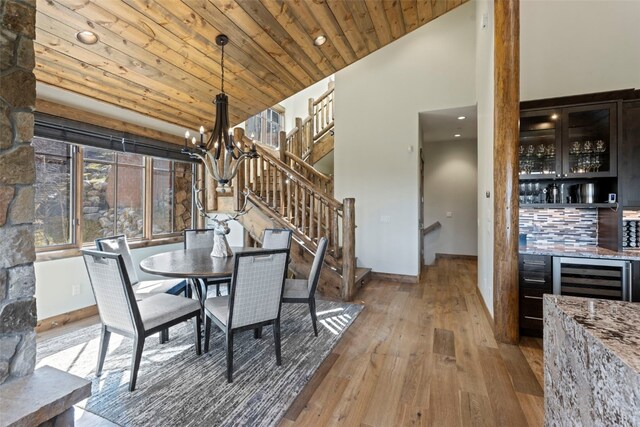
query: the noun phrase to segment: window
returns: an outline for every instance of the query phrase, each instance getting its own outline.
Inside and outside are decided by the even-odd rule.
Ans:
[[[126,235],[128,239],[142,239],[144,229],[144,156],[136,154],[122,153],[97,148],[85,147],[83,155],[83,170],[82,219],[83,241],[90,244],[97,238],[121,234]]]
[[[61,246],[73,244],[72,212],[73,208],[72,187],[72,147],[66,143],[53,140],[47,140],[35,137],[32,142],[35,153],[36,172],[35,195],[35,212],[34,227],[35,243],[36,247],[51,246]]]
[[[192,226],[192,193],[193,165],[189,163],[91,147],[82,147],[48,138],[34,137],[33,142],[36,155],[35,214],[35,230],[36,246],[39,251],[78,247],[84,244],[92,244],[96,238],[124,234],[129,239],[138,240],[175,235]],[[145,211],[145,198],[147,194],[151,199],[149,212]],[[78,227],[74,227],[74,214],[79,211]],[[148,169],[153,179],[145,179]],[[78,164],[78,175],[73,171]]]
[[[153,170],[152,221],[152,236],[157,236],[180,232],[186,228],[190,228],[192,221],[191,210],[192,204],[192,187],[193,177],[191,165],[185,163],[167,160],[153,159]]]
[[[276,107],[266,110],[252,117],[247,120],[245,134],[258,141],[266,145],[273,147],[279,147],[279,135],[280,131],[284,130],[284,109]]]

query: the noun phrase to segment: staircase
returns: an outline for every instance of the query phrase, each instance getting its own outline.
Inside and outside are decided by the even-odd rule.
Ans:
[[[334,84],[331,80],[328,86],[328,90],[316,99],[309,99],[309,116],[303,120],[299,118],[295,118],[295,127],[286,135],[284,144],[285,150],[294,162],[294,169],[300,162],[313,165],[332,151],[334,147]],[[284,146],[281,140],[280,147]]]
[[[213,180],[207,182],[207,210],[238,211],[245,202],[245,192],[247,203],[247,213],[237,218],[246,231],[244,245],[249,246],[261,241],[265,228],[285,228],[293,231],[290,269],[296,276],[307,277],[316,251],[319,238],[326,237],[328,242],[325,264],[317,291],[325,297],[346,301],[350,301],[358,288],[369,280],[371,269],[357,268],[355,254],[355,200],[348,198],[340,202],[333,197],[333,178],[317,171],[312,164],[333,150],[333,82],[328,89],[318,100],[309,99],[309,116],[306,120],[296,119],[296,126],[288,135],[281,131],[277,150],[257,143],[258,157],[244,161],[233,183],[234,192],[227,197],[214,191],[215,184]],[[234,140],[247,147],[254,142],[246,137],[243,129],[235,128]]]

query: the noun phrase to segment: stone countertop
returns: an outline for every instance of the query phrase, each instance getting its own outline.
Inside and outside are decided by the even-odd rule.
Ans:
[[[546,294],[544,304],[554,304],[562,313],[582,327],[591,335],[597,339],[602,345],[634,371],[640,374],[640,303],[636,303],[598,299],[583,298],[568,296],[562,296]]]
[[[613,251],[608,249],[594,246],[589,246],[581,247],[561,245],[544,245],[533,242],[526,245],[519,246],[519,254],[538,255],[565,256],[570,257],[597,258],[618,259],[634,261],[640,261],[640,250]]]

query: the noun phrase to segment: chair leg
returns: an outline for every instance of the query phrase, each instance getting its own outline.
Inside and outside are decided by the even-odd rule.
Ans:
[[[99,350],[98,360],[96,370],[96,376],[101,376],[104,362],[106,355],[110,338],[111,332],[107,330],[106,326],[102,325],[101,337],[100,341]]]
[[[280,324],[280,320],[279,318],[275,320],[273,327],[275,343],[276,359],[276,363],[278,367],[282,364],[281,357],[281,343]]]
[[[220,289],[220,284],[218,283],[216,283],[216,296],[221,296]]]
[[[167,328],[168,329],[163,329],[159,334],[159,342],[160,344],[164,344],[169,341],[169,329]]]
[[[195,339],[196,353],[199,357],[201,354],[201,318],[199,313],[195,316],[194,329]]]
[[[134,339],[134,345],[132,359],[131,370],[131,374],[129,386],[129,391],[134,391],[136,384],[137,376],[141,359],[144,343],[145,338],[137,335]]]
[[[227,370],[227,378],[229,384],[233,381],[233,331],[228,330],[226,334],[226,348]]]
[[[315,298],[311,298],[309,301],[309,307],[315,336],[317,337],[318,336],[317,323],[316,306],[315,302]]]
[[[254,339],[261,339],[262,337],[262,327],[258,327],[254,329]]]
[[[204,353],[208,353],[209,349],[209,345],[211,328],[211,319],[207,316],[205,316],[205,322],[204,343]]]

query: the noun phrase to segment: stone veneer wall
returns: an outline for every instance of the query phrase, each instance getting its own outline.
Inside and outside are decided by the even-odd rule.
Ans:
[[[597,246],[598,215],[596,209],[556,208],[519,208],[519,221],[520,233],[527,233],[528,243],[547,244],[561,244],[569,246]]]
[[[35,35],[35,0],[0,0],[0,383],[15,378],[31,374],[34,369],[36,348],[34,328],[36,323],[35,278],[33,263],[35,259],[34,237],[33,233],[35,164],[33,149],[30,145],[34,129],[34,110],[36,95],[34,69],[35,61],[33,42]]]

